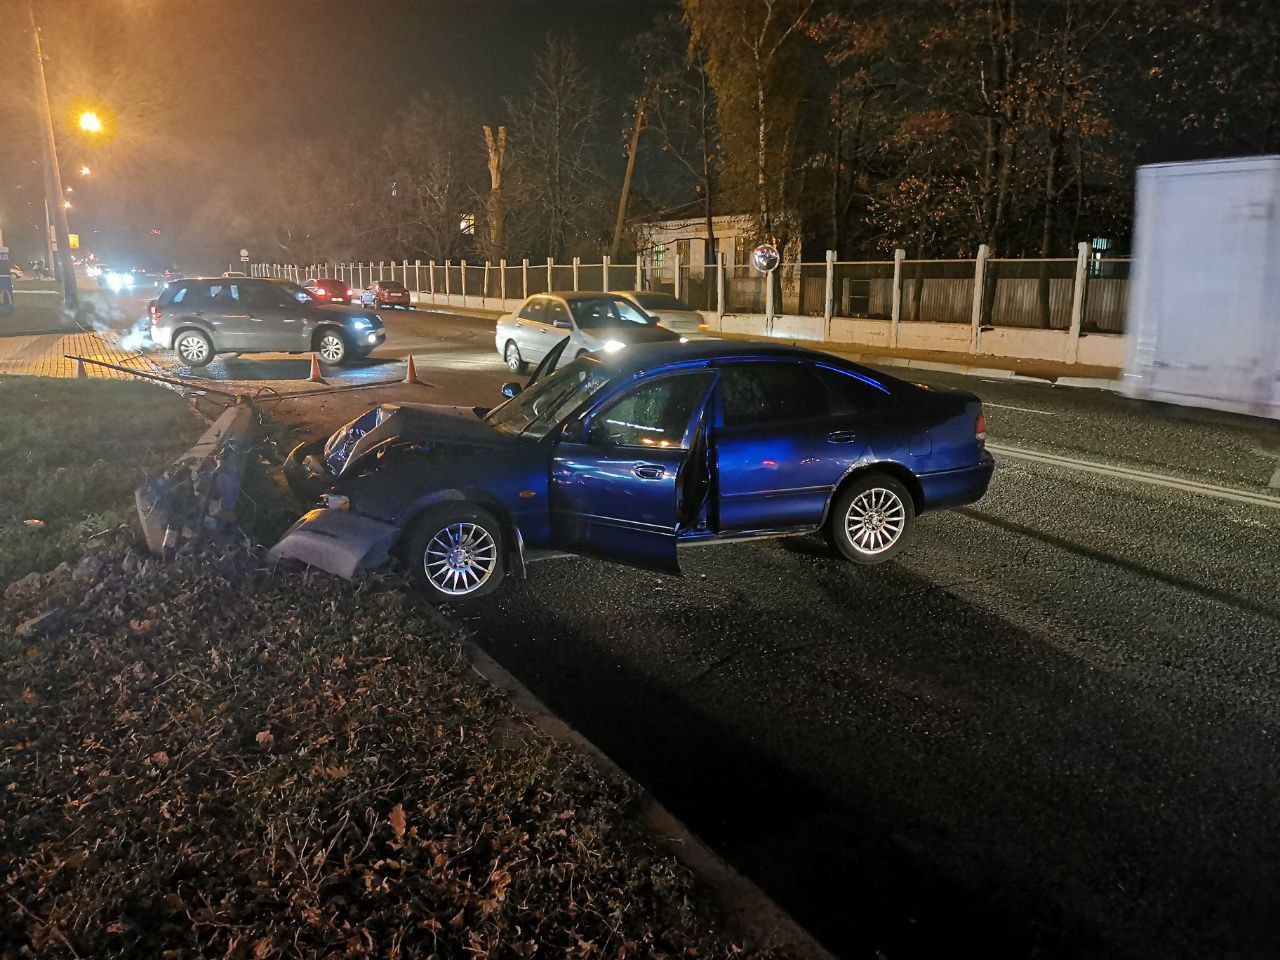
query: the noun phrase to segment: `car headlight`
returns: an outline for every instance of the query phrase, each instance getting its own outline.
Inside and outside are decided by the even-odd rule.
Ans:
[[[371,325],[370,321],[368,319],[361,317],[357,317],[352,320],[352,327],[357,330],[365,330],[370,329]]]
[[[611,339],[604,342],[602,349],[607,352],[616,352],[625,348],[626,344],[620,340]]]

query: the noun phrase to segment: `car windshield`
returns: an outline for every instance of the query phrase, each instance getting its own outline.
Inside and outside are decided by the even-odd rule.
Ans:
[[[690,307],[673,296],[664,293],[648,292],[634,294],[633,300],[646,310],[666,310],[691,311]]]
[[[537,437],[543,437],[609,382],[614,374],[592,358],[581,358],[562,368],[491,411],[485,419],[493,427],[505,433]]]
[[[609,297],[576,298],[570,301],[570,307],[578,327],[583,330],[589,330],[610,327],[624,326],[630,323],[640,325],[652,325],[655,321],[628,302],[620,298]]]

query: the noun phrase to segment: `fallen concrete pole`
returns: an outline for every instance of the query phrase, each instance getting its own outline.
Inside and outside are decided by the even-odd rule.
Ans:
[[[142,529],[149,549],[161,554],[177,546],[179,542],[227,530],[234,523],[245,459],[251,446],[255,409],[247,398],[239,397],[215,421],[197,443],[165,470],[150,474],[134,494]]]

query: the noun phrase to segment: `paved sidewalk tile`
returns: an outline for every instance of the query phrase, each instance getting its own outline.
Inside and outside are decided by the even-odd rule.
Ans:
[[[137,370],[142,373],[161,373],[161,367],[139,351],[128,351],[121,348],[119,334],[109,331],[103,333],[87,332],[10,337],[0,340],[0,374],[71,378],[76,377],[76,362],[66,356],[79,356]],[[90,378],[105,379],[133,379],[128,373],[86,362],[85,371]]]

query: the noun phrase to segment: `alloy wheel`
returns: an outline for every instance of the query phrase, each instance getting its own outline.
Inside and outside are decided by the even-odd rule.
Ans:
[[[872,487],[856,495],[851,501],[845,517],[845,531],[851,545],[860,553],[874,555],[886,551],[896,543],[905,528],[907,519],[906,508],[896,492],[883,487]]]
[[[340,362],[344,357],[346,350],[345,345],[341,337],[333,333],[327,333],[320,338],[318,345],[318,352],[320,357],[324,362],[332,364]]]
[[[498,562],[495,539],[488,530],[472,522],[454,522],[441,529],[428,541],[423,560],[425,576],[434,587],[446,595],[464,596],[477,590],[491,577]]]
[[[180,356],[189,364],[199,364],[207,358],[209,353],[209,345],[206,339],[202,336],[193,333],[186,334],[179,338],[177,349]]]
[[[508,369],[514,372],[520,372],[522,364],[522,359],[520,355],[519,350],[515,343],[509,343],[506,348],[505,353],[505,358]]]

